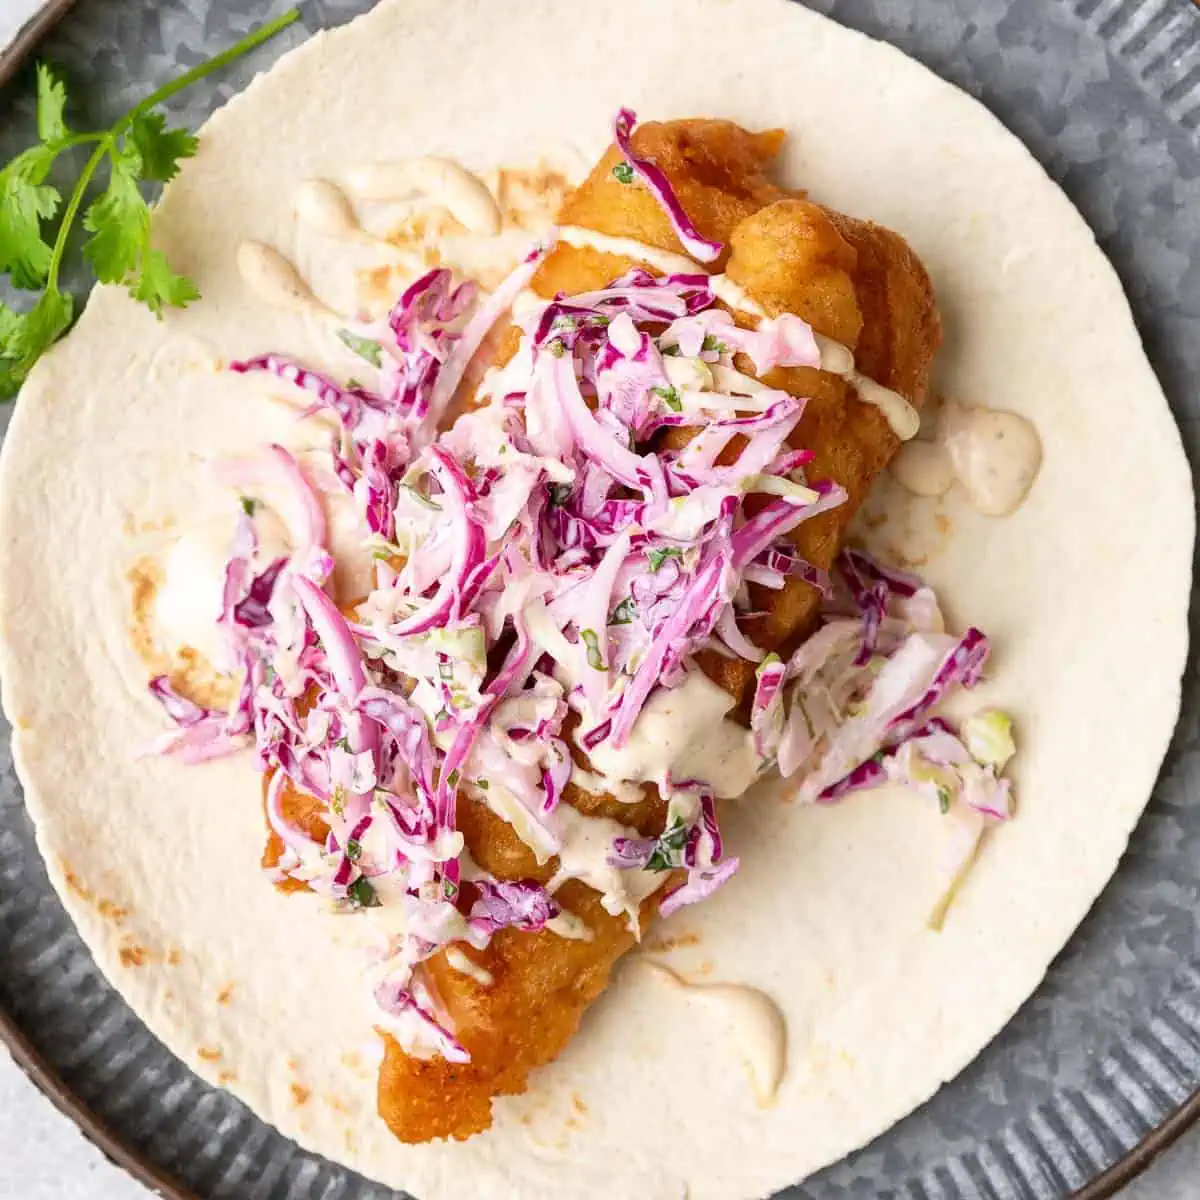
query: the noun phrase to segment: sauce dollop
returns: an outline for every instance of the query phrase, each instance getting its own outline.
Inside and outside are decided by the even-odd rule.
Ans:
[[[238,271],[247,287],[257,298],[272,306],[290,311],[340,319],[339,315],[321,301],[313,292],[290,259],[275,248],[264,243],[244,240],[238,247],[237,260]]]
[[[947,406],[942,415],[942,438],[957,475],[973,505],[984,515],[1003,516],[1015,511],[1029,492],[1041,466],[1042,448],[1036,429],[1027,419],[1014,413],[952,404]]]
[[[750,731],[727,717],[735,702],[728,693],[699,670],[692,670],[678,687],[657,690],[644,705],[625,746],[618,750],[605,741],[589,753],[595,774],[588,777],[594,789],[596,776],[613,795],[621,783],[643,783],[659,780],[665,775],[702,780],[720,798],[737,798],[757,779],[759,765]]]
[[[671,968],[638,955],[631,961],[669,986],[684,993],[722,1019],[737,1045],[748,1069],[759,1106],[766,1106],[774,1101],[786,1070],[787,1044],[786,1020],[775,1002],[761,990],[747,985],[727,982],[699,983],[688,980]]]
[[[939,415],[936,441],[914,441],[901,448],[892,465],[892,473],[901,486],[915,495],[934,498],[945,494],[957,479],[974,509],[987,516],[1006,516],[1016,511],[1031,489],[1042,463],[1042,447],[1035,427],[1026,418],[1011,412],[947,403]]]
[[[501,214],[498,204],[483,181],[456,161],[432,156],[419,156],[396,162],[374,164],[352,172],[350,179],[352,190],[363,199],[379,201],[398,200],[416,193],[441,203],[461,225],[473,232],[491,236],[500,232]]]

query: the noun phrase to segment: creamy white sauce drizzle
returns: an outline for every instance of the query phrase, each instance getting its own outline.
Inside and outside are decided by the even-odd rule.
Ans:
[[[257,298],[275,307],[294,312],[341,320],[341,316],[317,297],[291,261],[274,247],[256,241],[244,241],[238,246],[237,257],[238,271],[247,287]]]
[[[662,360],[664,370],[671,385],[681,392],[688,391],[704,392],[711,389],[715,381],[715,373],[713,366],[696,357],[664,356]],[[741,378],[740,373],[723,368],[729,374]]]
[[[920,420],[917,410],[900,394],[879,384],[855,369],[842,376],[856,391],[860,400],[877,408],[884,416],[896,437],[905,443],[915,437],[919,429]]]
[[[752,396],[773,391],[764,384],[751,376],[746,375],[734,369],[718,363],[708,364],[713,378],[714,385],[718,390],[735,395]],[[663,365],[675,361],[679,359],[666,359]]]
[[[913,440],[899,450],[891,465],[892,474],[905,490],[922,497],[935,498],[944,495],[954,483],[955,477],[954,465],[945,447],[938,442],[922,440]]]
[[[351,189],[362,199],[374,201],[400,200],[416,193],[443,205],[459,223],[472,232],[492,236],[500,231],[501,215],[497,201],[482,180],[454,160],[430,156],[422,156],[396,162],[375,164],[353,171],[350,176]]]
[[[634,784],[608,778],[574,764],[572,774],[571,782],[582,790],[594,795],[610,795],[622,803],[635,803],[644,799],[644,793],[641,787]]]
[[[487,872],[476,863],[468,849],[464,848],[460,853],[458,858],[460,874],[463,881],[470,882],[490,878]]]
[[[941,413],[942,437],[957,476],[975,507],[986,515],[1007,515],[1017,508],[1031,489],[1041,464],[1042,446],[1032,422],[1014,413],[948,404]]]
[[[294,199],[295,212],[299,221],[316,231],[327,236],[352,240],[366,239],[373,242],[377,239],[366,233],[348,196],[336,184],[324,179],[312,179],[304,182],[297,188]]]
[[[545,864],[555,853],[554,841],[547,830],[509,789],[493,778],[486,790],[471,788],[471,794],[496,815],[508,823],[522,843],[532,850],[539,865]]]
[[[709,285],[716,299],[732,310],[745,313],[761,319],[766,318],[767,312],[749,294],[743,287],[724,274],[710,276]]]
[[[623,749],[617,749],[605,741],[588,753],[595,772],[589,779],[591,791],[599,781],[605,792],[613,792],[614,784],[657,781],[668,771],[675,780],[698,779],[708,784],[719,798],[739,797],[756,779],[759,765],[750,732],[726,717],[736,701],[701,671],[693,669],[678,687],[657,689],[646,702]]]
[[[820,370],[845,378],[855,389],[860,399],[880,410],[900,441],[908,441],[915,436],[919,428],[919,415],[913,406],[900,394],[879,384],[856,370],[853,353],[847,346],[813,331],[821,357]],[[739,285],[724,275],[715,275],[709,281],[715,297],[730,308],[762,318],[767,315],[764,309]]]
[[[364,973],[364,995],[372,1024],[378,1028],[390,1033],[408,1056],[424,1060],[435,1058],[441,1054],[443,1047],[426,1022],[410,1007],[397,1012],[388,1012],[374,1002],[373,997],[376,988],[385,982],[395,966],[385,958],[378,963],[368,967]]]
[[[821,356],[821,370],[844,377],[854,374],[855,366],[853,352],[843,344],[825,336],[814,332],[814,338]]]
[[[707,274],[706,269],[688,257],[647,245],[632,239],[607,235],[584,227],[572,226],[562,226],[557,229],[557,240],[578,248],[590,248],[602,253],[646,263],[665,274]]]
[[[546,923],[546,928],[560,936],[569,940],[591,941],[594,937],[592,930],[582,918],[564,908],[557,916]]]
[[[517,295],[510,310],[510,314],[514,323],[520,323],[527,317],[536,312],[540,312],[548,302],[529,287],[521,290]],[[487,375],[499,370],[491,366],[488,370]]]
[[[232,513],[225,519],[216,518],[193,525],[171,547],[164,562],[162,583],[155,596],[154,607],[155,620],[162,642],[173,649],[189,647],[204,656],[210,663],[221,665],[225,657],[225,649],[217,623],[221,613],[225,570],[235,535],[236,518]],[[275,558],[290,552],[286,528],[272,510],[261,507],[255,517],[259,546],[254,562],[259,570]]]
[[[878,408],[900,441],[907,441],[915,436],[919,427],[919,414],[906,398],[856,371],[852,350],[821,334],[815,334],[821,357],[821,369],[844,378],[856,391],[861,401]],[[558,230],[558,239],[576,247],[590,247],[596,250],[644,262],[665,273],[704,273],[705,268],[691,259],[625,238],[611,237],[583,227],[567,226]],[[768,314],[741,286],[724,274],[710,275],[709,285],[715,297],[731,309],[763,319]]]
[[[893,476],[907,490],[921,496],[936,497],[945,494],[957,479],[973,507],[986,516],[1006,516],[1017,510],[1031,489],[1042,462],[1042,448],[1035,426],[1025,418],[1013,413],[946,403],[938,416],[935,441],[915,441],[902,448],[892,465]]]
[[[485,988],[493,985],[494,978],[491,972],[473,960],[457,947],[452,945],[445,952],[446,963],[454,970],[471,978]]]
[[[614,840],[619,837],[638,838],[637,831],[606,818],[583,814],[563,803],[555,812],[562,839],[558,869],[547,887],[552,893],[568,879],[578,879],[602,895],[602,906],[613,916],[625,916],[631,930],[640,935],[639,909],[642,902],[666,882],[669,874],[635,870],[625,870],[612,866],[608,860]]]
[[[557,844],[551,834],[506,787],[493,777],[487,790],[471,788],[471,794],[512,827],[515,834],[534,854],[539,866],[557,855],[558,867],[547,888],[553,892],[569,879],[578,879],[601,894],[603,907],[613,915],[625,914],[633,930],[638,931],[639,903],[665,882],[666,876],[635,870],[622,871],[607,863],[615,837],[640,837],[636,830],[606,818],[581,813],[568,804],[561,803],[548,822],[557,836]],[[565,910],[546,924],[548,929],[564,938],[590,941],[594,935],[584,920]],[[633,800],[642,799],[640,789],[631,789]],[[485,876],[472,862],[471,866],[476,878]],[[609,789],[606,783],[598,785],[602,793]],[[463,879],[471,878],[463,867]]]
[[[775,1098],[786,1070],[787,1056],[787,1035],[786,1020],[777,1005],[762,991],[747,985],[726,982],[702,983],[689,981],[671,968],[638,955],[629,961],[708,1009],[724,1022],[736,1043],[746,1065],[760,1106],[769,1105]]]
[[[384,238],[374,235],[363,226],[350,199],[343,190],[329,180],[313,179],[301,184],[295,193],[294,204],[297,220],[321,235],[369,246],[386,252],[390,257],[407,264],[416,270],[422,265],[419,257],[392,244]]]

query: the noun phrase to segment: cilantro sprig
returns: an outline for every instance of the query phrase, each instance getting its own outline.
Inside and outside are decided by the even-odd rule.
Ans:
[[[98,282],[126,285],[131,295],[160,318],[166,306],[183,307],[200,296],[192,280],[173,272],[165,256],[151,245],[149,206],[140,188],[143,183],[167,183],[178,173],[180,161],[196,154],[197,138],[185,129],[169,128],[163,115],[153,110],[171,97],[265,43],[298,20],[299,12],[293,9],[146,97],[105,131],[74,133],[65,121],[67,87],[44,62],[37,65],[37,143],[0,168],[0,270],[17,289],[41,292],[32,306],[22,313],[0,301],[0,400],[13,397],[39,357],[69,328],[74,316],[74,298],[60,287],[60,276],[72,232],[80,216],[88,236],[82,252]],[[64,207],[62,194],[47,178],[62,153],[84,145],[92,148]],[[108,185],[85,206],[94,177],[107,163]],[[45,228],[62,212],[56,231]]]

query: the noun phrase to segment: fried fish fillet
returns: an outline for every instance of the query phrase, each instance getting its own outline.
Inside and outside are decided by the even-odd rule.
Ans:
[[[720,268],[771,314],[790,312],[807,320],[815,330],[854,349],[858,371],[921,406],[941,328],[926,270],[900,236],[833,211],[772,184],[767,172],[784,136],[777,132],[754,134],[725,121],[690,120],[640,126],[634,136],[634,150],[662,167],[699,232],[728,245]],[[591,941],[504,929],[484,951],[458,948],[492,976],[488,986],[450,966],[442,952],[428,962],[430,976],[471,1062],[465,1065],[408,1057],[389,1036],[379,1081],[379,1112],[397,1137],[406,1142],[468,1137],[490,1126],[492,1096],[523,1092],[530,1072],[559,1055],[606,984],[613,965],[636,941],[624,921],[605,912],[595,891],[572,879],[556,895],[593,930]],[[833,478],[848,492],[848,503],[799,527],[792,538],[801,554],[816,566],[828,568],[837,554],[845,528],[899,443],[883,415],[841,378],[817,369],[775,369],[763,381],[808,401],[791,442],[816,452],[809,478]],[[643,186],[621,183],[612,171],[622,159],[613,148],[566,202],[559,221],[678,253],[682,249],[662,208]],[[557,860],[540,867],[509,825],[478,803],[462,795],[458,820],[474,860],[498,878],[549,880]],[[641,262],[560,242],[541,265],[532,286],[544,298],[598,289]],[[754,599],[766,616],[745,630],[760,646],[786,653],[803,640],[815,620],[819,596],[808,584],[792,579],[782,591],[763,591]],[[652,787],[633,805],[570,786],[564,803],[636,828],[644,836],[662,832],[666,808]],[[754,678],[753,664],[704,653],[699,665],[737,700],[747,704]],[[517,334],[511,330],[495,359],[504,362],[515,349]],[[642,905],[643,925],[658,906],[654,896]],[[671,431],[676,444],[690,433]]]
[[[921,406],[940,332],[931,285],[919,261],[901,238],[885,229],[844,216],[774,186],[766,172],[783,139],[779,133],[753,134],[720,120],[643,125],[634,135],[635,150],[662,167],[699,231],[728,245],[721,268],[769,313],[791,312],[807,320],[816,331],[853,348],[859,371]],[[468,1065],[410,1057],[387,1035],[378,1095],[380,1115],[403,1142],[468,1137],[490,1126],[492,1097],[524,1091],[529,1072],[557,1057],[608,980],[613,964],[636,940],[624,920],[605,911],[596,891],[571,880],[556,893],[561,904],[590,927],[591,940],[569,939],[552,932],[499,931],[484,951],[458,946],[483,972],[478,978],[454,969],[440,952],[424,968],[459,1038],[472,1056]],[[833,479],[848,491],[848,503],[799,527],[792,538],[801,554],[816,566],[830,567],[850,519],[899,444],[883,415],[841,378],[812,368],[772,371],[763,381],[808,401],[791,442],[816,451],[810,477]],[[621,183],[611,172],[621,159],[613,149],[566,202],[560,221],[678,253],[681,247],[661,207],[643,187]],[[549,881],[557,862],[541,865],[503,820],[466,795],[460,797],[458,822],[474,860],[497,878]],[[591,249],[559,244],[542,264],[532,286],[545,298],[601,288],[638,262]],[[757,644],[786,653],[803,639],[816,616],[818,594],[801,580],[791,580],[781,592],[762,591],[753,604],[766,615],[745,630]],[[633,805],[570,786],[564,800],[581,811],[610,818],[648,835],[662,832],[666,808],[652,788]],[[737,700],[745,703],[754,678],[753,664],[704,653],[699,665]],[[315,802],[291,792],[284,803],[289,818],[321,837]],[[263,861],[273,866],[283,847],[273,838]],[[515,331],[496,353],[501,361],[515,349]],[[643,924],[658,905],[653,896],[642,905]],[[690,432],[678,429],[666,444],[679,444]]]

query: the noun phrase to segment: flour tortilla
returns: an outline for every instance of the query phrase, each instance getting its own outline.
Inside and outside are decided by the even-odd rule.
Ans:
[[[313,38],[215,116],[155,219],[159,243],[200,286],[204,301],[160,325],[115,289],[98,289],[75,332],[40,364],[20,400],[4,450],[0,500],[4,700],[13,723],[16,760],[51,875],[97,960],[151,1028],[206,1079],[224,1084],[300,1144],[426,1200],[473,1195],[752,1197],[789,1185],[870,1140],[962,1069],[1030,993],[1113,871],[1150,792],[1178,712],[1193,536],[1191,482],[1179,437],[1115,276],[1077,212],[1022,147],[978,104],[896,52],[782,0],[613,0],[586,13],[564,0],[396,0],[343,29]],[[976,517],[952,501],[924,572],[943,595],[954,625],[980,625],[995,641],[992,677],[971,700],[1012,709],[1019,723],[1018,819],[992,836],[939,935],[924,928],[936,889],[939,816],[905,793],[881,792],[809,811],[768,798],[730,808],[726,836],[744,869],[716,900],[656,927],[685,943],[668,960],[683,972],[760,986],[787,1013],[789,1070],[773,1107],[757,1107],[730,1030],[645,970],[624,968],[561,1060],[536,1075],[528,1095],[497,1101],[495,1128],[465,1144],[401,1146],[375,1116],[373,1038],[359,990],[355,924],[273,891],[257,869],[262,839],[259,781],[247,758],[193,769],[135,754],[164,724],[128,638],[127,568],[148,520],[188,517],[209,502],[200,460],[287,434],[287,417],[259,400],[262,385],[216,372],[219,360],[273,349],[312,357],[306,323],[248,300],[234,269],[241,238],[291,244],[290,192],[298,181],[409,153],[448,153],[476,167],[530,160],[541,147],[569,142],[591,161],[621,103],[649,118],[712,115],[789,131],[782,176],[823,202],[902,231],[934,276],[948,329],[939,383],[954,398],[1027,414],[1046,448],[1041,478],[1021,511],[1003,522]],[[936,514],[927,501],[900,518],[893,495],[883,545]],[[130,910],[119,923],[103,900]]]

